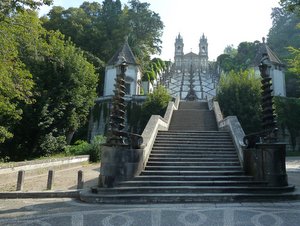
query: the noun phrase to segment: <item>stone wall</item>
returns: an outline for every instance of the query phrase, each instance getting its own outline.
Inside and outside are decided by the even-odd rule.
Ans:
[[[112,100],[113,96],[107,96],[105,97],[101,97],[97,99],[94,108],[92,109],[89,124],[89,129],[88,134],[89,140],[92,140],[94,136],[106,134],[109,127],[109,123],[112,105]],[[145,101],[147,97],[139,95],[134,95],[132,96],[125,96],[126,111],[125,120],[126,127],[125,130],[135,133],[141,134],[143,129],[141,120],[136,120],[141,118],[141,106]]]

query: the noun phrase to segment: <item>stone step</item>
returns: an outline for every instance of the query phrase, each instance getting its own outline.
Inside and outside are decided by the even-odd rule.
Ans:
[[[209,147],[234,147],[234,146],[231,140],[231,142],[227,142],[213,141],[215,142],[209,141],[200,141],[184,140],[179,141],[175,140],[169,141],[163,140],[165,141],[155,141],[154,145],[161,146],[159,145],[169,146],[178,145],[182,146],[197,147],[204,147],[202,146]]]
[[[202,170],[211,171],[221,171],[236,170],[240,170],[241,168],[241,166],[202,166],[163,166],[151,166],[147,165],[145,168],[145,170],[151,171],[149,170],[158,171],[175,171],[177,170],[182,172],[187,171],[204,171]]]
[[[192,136],[193,135],[201,135],[210,136],[208,135],[215,136],[223,135],[226,136],[230,136],[229,132],[221,131],[193,131],[189,130],[181,131],[171,130],[167,130],[169,131],[159,131],[158,134],[161,135],[168,134],[168,135],[172,134],[177,135],[183,135],[188,134]]]
[[[159,131],[156,137],[157,138],[174,139],[179,138],[200,139],[223,139],[227,140],[228,139],[232,139],[230,135],[231,134],[221,133],[223,134],[217,133],[219,131],[203,131],[204,133],[200,133],[201,131],[197,131],[197,133],[191,133],[191,131],[187,132],[188,131],[180,133],[179,134],[178,129],[176,132],[170,131],[168,132],[170,133],[162,133],[162,131]]]
[[[191,130],[210,131],[217,131],[218,129],[214,113],[213,111],[205,110],[184,109],[186,110],[178,110],[173,112],[172,118],[169,126],[169,130]]]
[[[186,101],[188,102],[181,101],[179,104],[179,108],[178,108],[179,110],[186,109],[207,109],[208,111],[208,103],[206,102],[202,102]]]
[[[219,153],[199,152],[192,152],[194,151],[186,152],[170,152],[166,153],[165,151],[156,151],[151,153],[150,158],[154,157],[159,158],[164,158],[175,157],[182,158],[186,157],[193,158],[225,158],[236,158],[238,157],[236,153],[231,152],[225,153]]]
[[[229,153],[234,154],[237,152],[232,148],[206,148],[208,147],[199,148],[193,147],[195,148],[183,147],[172,147],[154,146],[151,153],[163,152],[164,153],[175,153],[173,152],[179,153],[183,153],[206,154],[204,153],[211,154],[220,154],[222,153],[227,154]]]
[[[199,175],[201,176],[193,175],[140,175],[136,177],[135,177],[133,181],[147,181],[151,180],[158,181],[232,181],[230,180],[237,181],[252,181],[253,177],[252,176],[238,175]]]
[[[121,204],[138,204],[161,203],[202,203],[215,202],[219,203],[230,202],[249,202],[274,201],[272,200],[281,201],[294,200],[299,198],[297,194],[293,193],[284,193],[290,191],[290,187],[285,187],[276,191],[276,194],[266,191],[258,193],[257,192],[249,193],[250,192],[243,193],[233,192],[225,193],[209,193],[211,192],[203,193],[173,193],[169,194],[163,193],[156,193],[152,194],[148,193],[128,194],[94,194],[88,191],[84,190],[80,192],[80,200],[91,203]]]
[[[164,176],[162,175],[169,176],[218,176],[231,175],[229,176],[238,175],[244,175],[244,171],[240,170],[242,169],[236,170],[224,170],[220,171],[210,170],[209,171],[205,170],[196,170],[198,171],[192,170],[189,171],[185,170],[184,171],[178,170],[162,170],[164,171],[159,170],[155,170],[151,169],[153,170],[145,170],[139,175],[145,175],[143,176],[149,175]]]
[[[258,186],[265,186],[267,182],[259,181],[238,181],[230,180],[232,181],[227,180],[223,181],[175,181],[155,181],[152,180],[148,181],[130,181],[124,182],[119,184],[118,187],[155,187],[159,186],[168,187],[191,186],[195,187],[206,186],[213,186],[211,187],[218,186],[222,186],[226,187],[231,186],[251,186],[249,187]]]
[[[159,136],[156,137],[156,142],[174,142],[179,141],[200,142],[209,142],[213,143],[218,142],[223,142],[227,143],[228,142],[232,143],[232,139],[229,137],[219,137],[213,136],[191,137],[188,135],[186,136],[175,136],[177,137],[171,136],[167,136],[163,137]]]
[[[188,129],[192,130],[193,129],[199,131],[217,131],[217,128],[213,126],[207,127],[209,126],[199,126],[192,124],[194,125],[183,124],[185,125],[175,125],[171,127],[169,127],[169,129],[178,130],[190,130]]]
[[[198,142],[194,142],[196,143],[190,142],[177,142],[173,141],[175,142],[155,142],[153,146],[154,147],[174,147],[178,149],[179,148],[186,148],[191,149],[196,148],[206,148],[211,149],[215,148],[223,150],[232,149],[234,149],[234,147],[233,143],[227,144],[218,143],[214,143],[206,142],[208,143],[202,142],[204,143]]]
[[[188,137],[171,137],[167,138],[167,137],[162,138],[158,137],[156,138],[155,143],[186,143],[191,144],[189,143],[194,143],[199,144],[197,143],[204,144],[231,144],[233,145],[232,139],[230,138],[212,138],[214,137],[208,138],[191,138],[187,136]]]
[[[199,158],[193,157],[195,158],[187,157],[179,157],[176,155],[172,157],[168,156],[164,156],[154,157],[150,155],[148,162],[154,162],[158,161],[161,162],[216,162],[214,163],[221,162],[239,162],[237,156],[232,158],[221,158],[223,157],[215,158],[209,158],[203,157]]]
[[[220,186],[216,185],[214,186],[152,186],[130,187],[118,187],[107,189],[106,188],[98,189],[98,193],[107,194],[147,194],[152,193],[152,194],[156,193],[163,194],[188,194],[192,193],[196,194],[211,193],[248,193],[263,194],[268,193],[268,194],[272,193],[276,193],[282,191],[293,191],[288,186],[284,187],[276,187],[258,186],[260,185],[254,186]]]
[[[240,166],[240,162],[236,160],[237,161],[217,162],[207,162],[201,161],[197,162],[193,161],[191,162],[183,161],[185,162],[171,161],[168,162],[164,161],[153,161],[152,159],[148,161],[147,166],[221,166]]]

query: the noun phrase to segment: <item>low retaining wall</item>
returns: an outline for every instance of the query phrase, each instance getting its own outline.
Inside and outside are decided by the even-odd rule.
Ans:
[[[163,118],[161,116],[157,115],[152,115],[145,128],[142,134],[143,140],[144,151],[143,162],[143,167],[145,167],[147,162],[154,143],[157,134],[159,130],[168,130],[170,122],[172,117],[173,111],[178,109],[179,104],[180,100],[178,96],[174,102],[169,102],[165,114]]]
[[[74,156],[61,158],[38,160],[29,161],[17,162],[0,164],[0,174],[3,174],[14,173],[20,170],[31,170],[50,167],[66,165],[71,164],[81,163],[88,162],[89,160],[89,155],[83,155],[79,156]]]
[[[245,145],[244,144],[243,139],[245,135],[245,134],[236,116],[229,116],[219,122],[219,129],[225,131],[229,131],[233,140],[234,144],[238,154],[239,160],[242,166],[243,168],[244,166],[244,160],[243,149]]]
[[[220,131],[229,131],[233,140],[233,142],[237,151],[239,159],[240,162],[242,167],[244,166],[244,159],[243,150],[244,144],[243,139],[245,135],[245,134],[236,116],[229,116],[224,119],[218,102],[217,101],[213,101],[213,109],[215,113],[216,120]]]

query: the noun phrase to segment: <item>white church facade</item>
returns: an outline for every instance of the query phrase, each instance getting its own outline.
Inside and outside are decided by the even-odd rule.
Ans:
[[[199,46],[199,50],[198,54],[192,52],[185,54],[183,49],[184,47],[183,37],[179,34],[175,40],[175,52],[174,59],[175,69],[178,71],[188,71],[190,70],[202,72],[204,73],[208,71],[208,46],[207,37],[204,36],[204,34],[200,37]]]

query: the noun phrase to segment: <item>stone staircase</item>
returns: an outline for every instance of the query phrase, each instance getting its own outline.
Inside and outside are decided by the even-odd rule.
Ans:
[[[169,131],[159,131],[156,138],[150,157],[144,170],[141,174],[130,181],[123,182],[113,188],[105,188],[97,189],[97,199],[93,202],[108,203],[173,203],[196,202],[217,202],[248,201],[272,199],[281,199],[285,200],[294,198],[288,192],[293,190],[293,187],[268,187],[264,181],[254,181],[252,177],[245,175],[240,164],[235,148],[229,133],[225,132],[217,131],[217,127],[213,112],[208,110],[207,103],[191,102],[181,102],[178,110],[173,113]]]
[[[214,112],[209,110],[208,107],[208,103],[206,102],[198,102],[190,101],[192,102],[186,101],[188,102],[180,102],[179,110],[173,112],[173,114],[171,122],[169,128],[169,130],[185,130],[208,131],[217,131],[217,126],[215,117]]]

